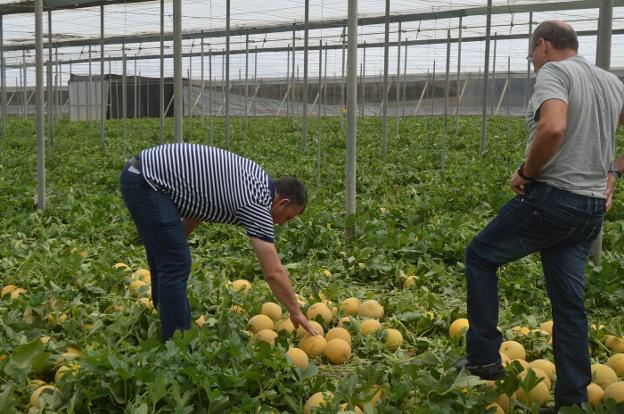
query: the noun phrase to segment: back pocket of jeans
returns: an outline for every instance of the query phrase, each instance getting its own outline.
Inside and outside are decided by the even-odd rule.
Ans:
[[[533,250],[538,250],[552,246],[564,241],[567,238],[575,231],[575,227],[561,223],[558,223],[535,210],[532,215],[523,222],[515,229],[514,234],[518,241],[527,248]]]

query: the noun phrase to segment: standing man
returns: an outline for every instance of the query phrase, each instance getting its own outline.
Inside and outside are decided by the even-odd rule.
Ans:
[[[144,244],[150,269],[153,304],[159,309],[163,341],[170,339],[176,330],[189,330],[191,323],[190,307],[186,294],[187,283],[191,268],[191,255],[186,238],[201,221],[235,224],[245,228],[269,286],[278,300],[285,306],[295,327],[301,325],[309,332],[317,334],[301,312],[287,272],[281,263],[274,244],[274,224],[284,224],[304,211],[308,195],[303,184],[294,178],[286,177],[273,180],[254,162],[222,149],[194,144],[180,143],[162,145],[144,150],[127,163],[120,177],[121,193]]]
[[[584,305],[584,272],[591,244],[601,230],[605,210],[607,178],[614,171],[610,168],[615,149],[615,133],[624,111],[624,85],[616,76],[598,68],[577,54],[578,42],[574,29],[562,21],[547,21],[540,24],[532,34],[528,58],[537,74],[534,90],[527,109],[526,120],[529,132],[525,159],[511,177],[511,188],[517,195],[504,206],[499,213],[470,243],[465,252],[465,270],[467,281],[467,306],[469,325],[467,336],[467,359],[457,364],[484,379],[499,379],[505,375],[498,352],[503,338],[497,327],[499,301],[498,303],[497,269],[507,263],[536,252],[540,254],[554,322],[553,342],[557,379],[555,393],[555,407],[546,409],[542,412],[557,412],[560,407],[580,404],[588,400],[586,388],[591,381],[590,360],[588,350],[588,323]]]

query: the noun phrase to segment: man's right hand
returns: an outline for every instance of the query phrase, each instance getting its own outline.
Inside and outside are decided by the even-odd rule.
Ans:
[[[606,200],[605,204],[605,208],[607,212],[611,207],[612,205],[612,198],[616,187],[617,179],[614,174],[610,173],[606,175],[608,176],[608,178],[607,187],[605,191]]]
[[[300,312],[295,314],[291,314],[290,318],[295,328],[297,328],[301,325],[308,332],[312,335],[316,336],[319,335],[319,334],[310,323],[304,315]]]

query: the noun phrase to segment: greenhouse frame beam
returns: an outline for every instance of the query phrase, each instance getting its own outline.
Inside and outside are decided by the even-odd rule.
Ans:
[[[492,6],[492,14],[505,14],[527,12],[543,12],[563,10],[599,9],[601,3],[596,0],[579,0],[575,1],[526,5]],[[487,7],[479,7],[448,11],[389,15],[389,23],[404,22],[487,15]],[[304,21],[285,24],[248,27],[243,26],[230,29],[230,36],[243,36],[247,33],[253,35],[297,31],[304,31]],[[160,41],[160,33],[151,33],[147,34],[124,36],[110,36],[105,39],[105,44],[155,43]],[[216,29],[206,31],[199,30],[182,33],[182,40],[205,38],[224,38],[226,34],[226,29]],[[308,30],[342,28],[348,24],[347,19],[333,19],[322,21],[309,21]],[[90,45],[99,45],[100,38],[90,38],[52,42],[52,47],[77,47]],[[358,26],[377,25],[384,24],[384,14],[379,16],[363,17],[358,20]],[[13,51],[30,50],[34,48],[34,43],[27,43],[18,45],[5,45],[4,51]],[[613,7],[624,7],[624,0],[613,0]],[[165,41],[173,41],[173,33],[169,32],[164,37]],[[316,50],[316,46],[312,46],[310,50]],[[441,43],[446,43],[446,39],[442,39]]]
[[[44,0],[43,5],[43,11],[52,11],[68,9],[75,9],[101,6],[119,4],[143,3],[155,0]],[[4,4],[0,4],[0,15],[23,14],[32,14],[34,6],[34,1],[30,0]]]
[[[446,44],[447,38],[441,39],[428,39],[401,41],[402,45],[415,46],[419,45]],[[292,46],[279,46],[281,47],[266,48],[255,50],[249,53],[271,53],[292,51]],[[513,35],[505,35],[491,36],[490,39],[505,40],[526,40],[527,34],[515,34]],[[150,55],[141,55],[127,56],[127,60],[155,60],[160,59],[160,54],[152,54]],[[486,36],[474,36],[470,37],[461,37],[462,44],[468,42],[481,42],[486,40]],[[377,42],[375,43],[358,44],[356,48],[384,48],[384,42]],[[597,36],[597,30],[577,31],[578,37],[589,36]],[[342,49],[342,44],[329,44],[322,47],[331,50],[337,50]],[[182,54],[182,57],[197,57],[201,56],[201,52],[188,52]],[[4,67],[14,69],[23,67],[23,64],[6,64]],[[230,55],[242,54],[246,53],[244,48],[239,50],[231,50]],[[612,31],[612,35],[624,35],[624,29],[616,29]],[[88,63],[88,58],[70,60],[73,63]],[[318,50],[319,45],[309,45],[309,51]],[[122,60],[122,55],[110,57],[114,61],[118,61]],[[223,51],[213,52],[213,56],[219,56],[225,54],[224,50]],[[304,51],[304,46],[296,46],[295,51]],[[397,46],[398,42],[388,42],[388,46]],[[452,38],[450,43],[456,43],[461,40],[456,38]],[[169,59],[173,57],[173,54],[167,54],[162,57]],[[25,65],[29,67],[34,66],[34,62],[30,62]],[[57,63],[66,64],[69,60],[62,60]],[[92,61],[97,62],[101,58],[93,58]]]

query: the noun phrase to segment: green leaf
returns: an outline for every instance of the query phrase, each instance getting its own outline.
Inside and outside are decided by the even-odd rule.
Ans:
[[[32,372],[40,372],[47,365],[48,357],[48,353],[44,351],[44,344],[38,339],[37,339],[29,343],[17,346],[4,370],[6,374],[13,378],[23,378]]]
[[[15,386],[15,382],[11,382],[2,386],[2,390],[3,390],[0,394],[0,412],[7,414],[11,414],[16,412],[15,408],[16,404],[16,398],[14,394]]]

